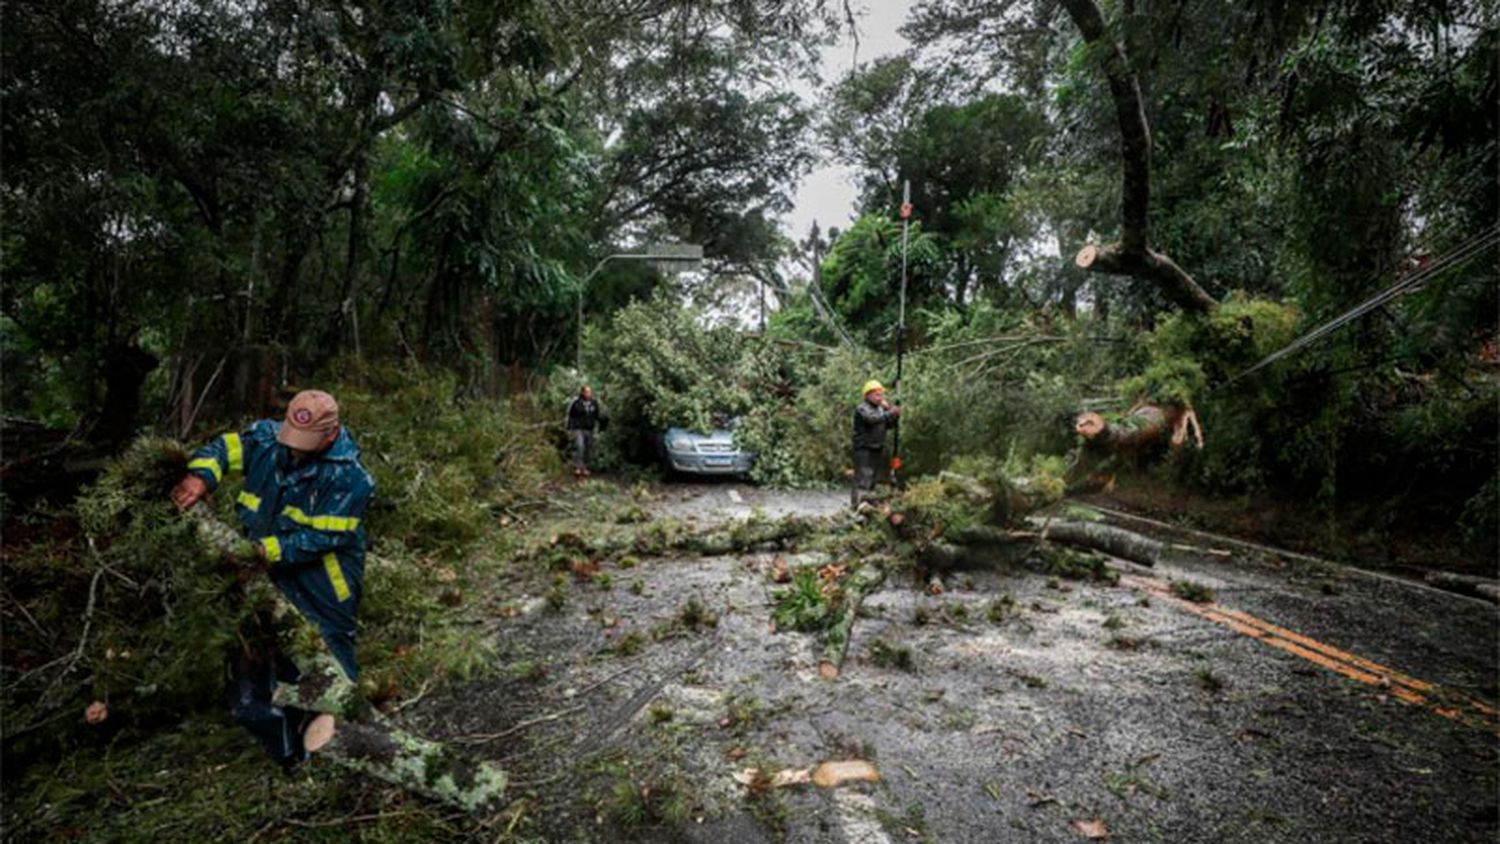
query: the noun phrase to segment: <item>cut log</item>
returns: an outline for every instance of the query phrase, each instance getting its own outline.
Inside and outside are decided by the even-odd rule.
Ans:
[[[1153,567],[1162,556],[1165,549],[1163,543],[1134,532],[1098,523],[1082,522],[1054,521],[1049,524],[1043,533],[1045,539],[1103,552],[1119,558]]]
[[[1429,572],[1424,579],[1427,584],[1443,590],[1486,599],[1500,604],[1500,580],[1490,578],[1444,572]]]
[[[476,762],[455,753],[444,745],[410,735],[399,730],[371,723],[340,722],[332,739],[320,754],[343,767],[360,772],[384,782],[468,812],[473,812],[495,805],[506,789],[508,778],[504,771],[487,761]]]
[[[843,587],[844,600],[833,623],[826,632],[819,665],[819,676],[829,680],[837,678],[846,655],[854,624],[861,602],[884,581],[886,574],[884,566],[868,559],[849,576]]]

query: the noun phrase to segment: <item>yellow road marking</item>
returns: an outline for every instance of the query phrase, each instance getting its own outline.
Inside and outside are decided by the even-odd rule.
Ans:
[[[1253,639],[1363,683],[1380,688],[1399,700],[1429,709],[1441,716],[1492,732],[1500,735],[1500,721],[1494,708],[1467,696],[1412,677],[1380,664],[1258,618],[1248,613],[1212,603],[1200,604],[1183,599],[1171,593],[1169,583],[1156,578],[1129,574],[1121,576],[1120,583],[1137,591],[1145,591],[1179,608]]]

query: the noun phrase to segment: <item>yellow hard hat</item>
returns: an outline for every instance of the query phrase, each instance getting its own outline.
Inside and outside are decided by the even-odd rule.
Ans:
[[[875,380],[870,380],[865,383],[862,390],[862,395],[867,395],[873,391],[885,389],[879,381]]]

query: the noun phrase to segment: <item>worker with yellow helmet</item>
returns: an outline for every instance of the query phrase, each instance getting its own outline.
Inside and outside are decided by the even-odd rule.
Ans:
[[[887,402],[884,386],[878,381],[870,380],[862,387],[863,399],[855,408],[853,419],[853,444],[854,482],[851,504],[858,507],[862,493],[873,489],[877,480],[883,480],[887,474],[885,452],[888,427],[901,415],[901,409]]]

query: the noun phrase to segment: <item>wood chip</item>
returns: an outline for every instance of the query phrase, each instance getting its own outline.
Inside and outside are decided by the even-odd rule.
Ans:
[[[1100,819],[1086,820],[1077,819],[1072,821],[1070,825],[1074,831],[1087,839],[1094,840],[1106,840],[1110,839],[1110,833],[1105,823]]]
[[[823,762],[812,773],[812,782],[821,788],[832,788],[847,782],[855,781],[878,782],[881,778],[879,772],[870,762],[861,760]]]

